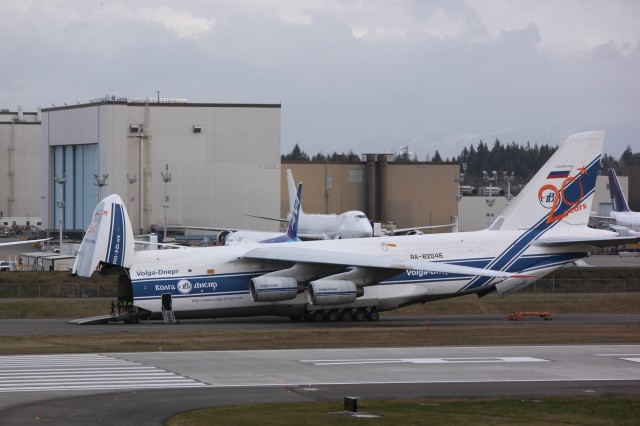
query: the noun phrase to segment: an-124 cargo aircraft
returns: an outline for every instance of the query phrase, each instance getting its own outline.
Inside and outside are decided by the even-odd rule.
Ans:
[[[176,319],[273,315],[317,319],[378,319],[378,312],[396,309],[407,305],[470,294],[482,296],[494,291],[504,296],[523,288],[561,266],[587,256],[592,246],[607,246],[639,241],[634,237],[621,237],[615,232],[588,228],[587,224],[600,164],[604,132],[589,132],[570,136],[488,229],[476,232],[260,244],[176,250],[134,251],[133,235],[124,204],[118,195],[109,195],[98,204],[73,268],[75,275],[90,276],[100,264],[102,271],[114,268],[123,274],[120,281],[121,295],[132,299],[139,315],[154,319],[163,317],[163,310],[171,311]]]

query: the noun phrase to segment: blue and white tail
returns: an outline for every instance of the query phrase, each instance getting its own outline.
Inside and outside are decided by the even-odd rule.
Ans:
[[[614,169],[610,168],[608,171],[609,181],[609,186],[613,207],[613,211],[620,212],[627,212],[631,211],[628,206],[626,198],[620,186],[616,173]]]
[[[580,227],[587,227],[597,177],[599,172],[601,155],[604,139],[604,132],[596,131],[572,135],[565,141],[491,226],[490,229],[512,230],[539,229],[542,233],[551,228]]]
[[[130,267],[134,259],[134,248],[135,244],[132,229],[124,203],[118,195],[113,194],[108,196],[99,202],[94,212],[92,221],[84,237],[72,270],[73,274],[88,277],[94,272],[100,263],[123,267]]]
[[[297,192],[292,208],[290,212],[291,217],[288,224],[287,235],[291,241],[298,241],[298,228],[300,213],[301,200],[302,182],[300,182],[298,186]]]
[[[296,208],[295,203],[297,198],[295,181],[294,180],[291,169],[287,169],[287,186],[288,190],[289,208],[289,213],[293,212]],[[299,214],[303,214],[303,211],[301,205],[298,208]]]

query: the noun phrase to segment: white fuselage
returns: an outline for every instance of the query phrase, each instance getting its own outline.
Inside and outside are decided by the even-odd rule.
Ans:
[[[310,305],[305,291],[292,300],[277,302],[253,302],[249,289],[249,279],[283,268],[283,265],[245,260],[241,256],[260,245],[248,244],[236,246],[136,252],[134,264],[130,270],[135,305],[155,313],[161,312],[161,296],[171,294],[172,308],[177,318],[190,318],[268,315],[296,316],[318,307]],[[528,277],[518,284],[524,286],[562,265],[585,255],[586,247],[574,247],[570,249],[552,249],[529,246],[519,249],[514,241],[525,231],[487,231],[480,232],[322,241],[313,241],[283,244],[302,244],[306,247],[334,254],[342,252],[376,256],[387,256],[393,259],[440,261],[467,266],[486,267],[497,261],[495,268],[505,267],[518,271],[527,271]],[[394,309],[408,304],[477,292],[494,281],[488,278],[410,270],[398,270],[398,274],[375,285],[364,288],[364,295],[348,306],[374,306],[380,311]],[[515,251],[523,251],[512,259],[507,258]]]
[[[614,218],[616,225],[626,227],[636,232],[640,232],[640,212],[633,212],[629,211],[625,212],[611,211],[609,215]]]
[[[298,229],[298,234],[302,236],[307,235],[313,235],[318,237],[314,239],[333,239],[356,238],[362,238],[371,237],[373,233],[372,227],[364,213],[356,211],[350,211],[339,215],[331,214],[318,214],[300,213]]]

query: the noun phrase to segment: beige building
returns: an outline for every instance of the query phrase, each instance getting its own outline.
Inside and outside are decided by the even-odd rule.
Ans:
[[[446,164],[416,163],[396,163],[389,161],[387,155],[364,156],[368,161],[353,160],[348,163],[302,163],[286,162],[282,164],[281,183],[281,215],[285,218],[288,208],[286,169],[291,169],[296,183],[303,181],[302,202],[303,210],[308,213],[340,213],[350,210],[359,210],[364,212],[370,220],[384,224],[392,221],[397,228],[451,224],[452,216],[457,216],[457,185],[453,179],[458,169],[458,165]],[[450,229],[442,228],[430,232],[446,232]]]

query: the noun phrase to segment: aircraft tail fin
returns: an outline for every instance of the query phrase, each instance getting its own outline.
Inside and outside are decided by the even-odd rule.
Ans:
[[[296,208],[295,203],[297,198],[295,181],[294,180],[291,169],[287,169],[287,184],[288,190],[289,208],[289,212],[293,212]],[[303,213],[301,205],[299,207],[299,213]]]
[[[512,230],[537,228],[544,230],[572,225],[587,226],[597,178],[604,139],[604,131],[595,131],[576,134],[569,137],[565,141],[491,226],[490,229]]]
[[[298,240],[298,226],[301,201],[302,182],[300,182],[298,186],[297,193],[294,203],[293,209],[290,211],[291,217],[288,224],[287,235],[290,239],[295,241]]]
[[[620,186],[620,184],[614,169],[610,168],[608,171],[609,181],[609,188],[613,206],[613,210],[617,212],[626,212],[630,211],[627,201],[623,192]]]
[[[72,272],[75,275],[90,277],[100,263],[123,267],[129,267],[133,262],[135,244],[131,224],[124,204],[118,195],[113,194],[108,196],[99,202],[94,212],[92,221],[88,228],[84,237],[74,264]]]

